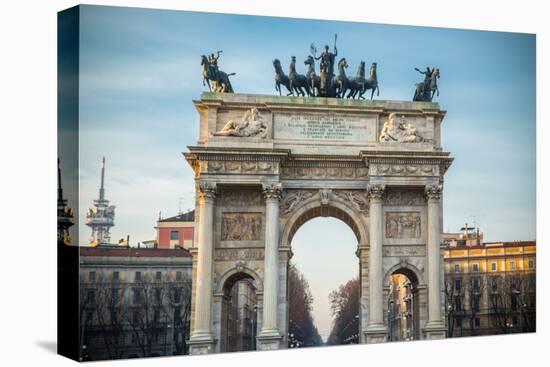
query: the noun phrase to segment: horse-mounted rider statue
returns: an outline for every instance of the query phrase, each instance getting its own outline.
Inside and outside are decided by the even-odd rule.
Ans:
[[[216,54],[212,53],[208,57],[204,55],[201,55],[201,60],[203,83],[203,87],[207,84],[211,92],[220,93],[234,93],[229,77],[237,73],[230,73],[228,74],[220,70],[219,71],[218,62],[220,55],[223,51],[219,50]]]
[[[424,75],[424,79],[422,83],[417,83],[416,86],[415,93],[413,97],[413,101],[418,101],[431,102],[434,96],[435,95],[439,96],[439,92],[437,84],[437,80],[440,76],[438,68],[432,68],[426,67],[426,71],[422,71],[417,68],[415,68],[416,71]]]

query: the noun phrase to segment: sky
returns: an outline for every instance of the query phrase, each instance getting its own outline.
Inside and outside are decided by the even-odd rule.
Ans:
[[[348,75],[355,75],[359,62],[378,62],[379,100],[411,100],[415,83],[423,79],[413,68],[438,67],[442,76],[438,81],[440,96],[434,98],[447,113],[442,126],[442,147],[456,159],[445,177],[444,210],[444,231],[457,231],[466,222],[480,226],[487,241],[535,240],[535,117],[535,36],[527,34],[281,18],[127,8],[83,6],[80,19],[80,144],[79,243],[85,243],[91,232],[83,223],[86,209],[98,195],[101,157],[107,157],[106,196],[116,208],[115,227],[111,230],[113,241],[130,235],[132,243],[155,238],[154,226],[159,213],[167,217],[192,208],[194,202],[193,173],[181,154],[198,139],[198,115],[191,101],[208,89],[202,86],[200,55],[223,50],[219,63],[222,71],[238,73],[230,79],[236,92],[275,95],[272,60],[279,57],[286,71],[290,56],[297,56],[298,73],[306,73],[303,63],[312,42],[320,49],[327,43],[332,46],[336,32],[339,56],[345,56],[349,64]],[[341,268],[357,269],[352,231],[335,218],[309,221],[297,233],[292,243],[297,264],[309,279],[315,299],[326,299],[334,284],[322,286],[323,268],[316,265],[328,263],[345,248],[346,255]],[[353,273],[342,271],[338,284],[345,282]],[[326,322],[328,315],[315,314],[315,318]],[[328,232],[330,236],[313,235]]]

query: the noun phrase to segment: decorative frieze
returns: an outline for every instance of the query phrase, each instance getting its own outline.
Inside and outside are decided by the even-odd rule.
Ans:
[[[285,179],[334,179],[343,180],[366,179],[368,175],[368,169],[365,167],[292,167],[281,167],[281,177]]]
[[[417,239],[421,237],[421,217],[420,212],[386,212],[385,224],[386,222],[385,231],[385,237],[393,239]]]
[[[396,176],[394,175],[403,176],[438,176],[438,166],[431,164],[372,164],[370,168],[370,174],[378,176]]]
[[[212,173],[247,174],[252,174],[256,173],[260,174],[265,173],[270,173],[276,170],[278,164],[274,162],[264,161],[208,161],[207,169],[208,173]]]
[[[217,248],[214,255],[215,260],[225,261],[246,260],[264,260],[264,248]]]
[[[221,237],[222,241],[255,241],[261,239],[262,221],[262,213],[223,213],[222,218],[222,230]]]

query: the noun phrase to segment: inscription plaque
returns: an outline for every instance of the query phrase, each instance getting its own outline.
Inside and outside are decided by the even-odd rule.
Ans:
[[[376,119],[372,117],[348,115],[320,114],[291,114],[279,113],[274,115],[274,139],[302,140],[315,140],[366,141],[376,141],[376,136],[375,132],[376,126]]]

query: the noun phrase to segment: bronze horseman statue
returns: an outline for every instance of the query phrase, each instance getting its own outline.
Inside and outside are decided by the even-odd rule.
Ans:
[[[337,63],[336,57],[339,54],[336,46],[337,35],[335,34],[333,51],[332,53],[328,45],[325,46],[323,52],[317,57],[317,49],[313,43],[310,47],[310,53],[304,61],[304,63],[307,67],[307,71],[305,75],[299,74],[296,70],[296,57],[292,55],[289,70],[289,75],[285,74],[281,66],[279,59],[274,59],[273,63],[275,70],[275,89],[282,95],[281,85],[285,87],[288,91],[287,95],[310,96],[342,98],[354,98],[365,99],[364,95],[367,90],[372,90],[370,98],[372,100],[375,90],[379,96],[379,91],[377,77],[377,63],[372,63],[369,72],[368,80],[365,76],[365,62],[361,60],[356,77],[350,78],[346,75],[346,69],[349,65],[345,57],[340,58]],[[319,70],[319,74],[316,73],[315,66],[316,61],[320,61]],[[337,74],[334,73],[337,68]]]
[[[417,68],[415,68],[416,71],[424,75],[424,79],[422,83],[417,83],[416,86],[415,93],[413,97],[413,101],[418,101],[431,102],[434,96],[435,95],[439,96],[439,92],[437,84],[437,80],[440,76],[438,68],[432,68],[426,67],[426,71],[422,71]]]
[[[211,92],[220,93],[234,93],[229,77],[236,74],[234,73],[228,74],[218,69],[218,61],[220,54],[224,51],[219,50],[216,54],[212,53],[208,57],[204,55],[201,55],[201,61],[203,82],[203,86],[207,84]]]

